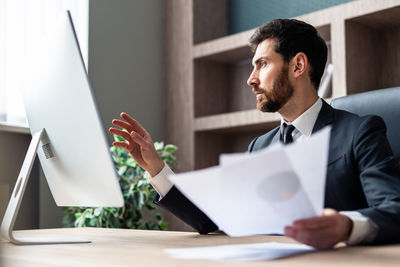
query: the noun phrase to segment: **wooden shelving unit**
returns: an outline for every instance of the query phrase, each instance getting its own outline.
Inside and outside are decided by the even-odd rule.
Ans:
[[[222,130],[229,130],[235,128],[241,128],[255,126],[259,124],[272,123],[280,119],[279,114],[276,113],[272,114],[267,114],[260,112],[255,109],[251,109],[253,110],[248,110],[221,114],[217,115],[206,116],[195,118],[194,123],[194,130],[197,131]]]
[[[261,113],[255,109],[256,99],[246,82],[252,68],[251,63],[252,54],[246,42],[255,29],[227,36],[227,0],[166,0],[166,47],[165,51],[166,61],[166,123],[166,141],[176,144],[179,148],[177,156],[180,164],[176,171],[185,171],[217,165],[219,153],[245,151],[249,142],[255,137],[264,133],[279,124],[280,118],[278,114]],[[296,17],[315,26],[328,45],[329,50],[328,61],[334,65],[332,84],[332,93],[327,100],[338,97],[370,90],[400,86],[400,0],[359,0]]]

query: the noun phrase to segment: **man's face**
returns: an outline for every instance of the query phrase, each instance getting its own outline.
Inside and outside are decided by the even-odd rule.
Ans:
[[[263,112],[275,112],[281,109],[286,104],[293,94],[294,89],[289,80],[288,75],[288,63],[285,63],[282,56],[274,50],[275,40],[271,39],[266,39],[258,45],[253,60],[253,64],[254,68],[247,82],[252,88],[253,93],[255,93],[257,98],[257,108]]]

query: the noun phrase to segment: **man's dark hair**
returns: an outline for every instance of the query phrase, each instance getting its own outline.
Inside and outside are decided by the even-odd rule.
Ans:
[[[316,89],[318,89],[324,70],[327,59],[327,47],[324,40],[319,35],[317,31],[313,26],[301,21],[293,19],[276,19],[259,27],[249,39],[250,46],[254,52],[260,43],[267,39],[275,39],[275,51],[283,56],[285,62],[289,62],[297,53],[302,52],[306,55],[310,64],[310,78]]]

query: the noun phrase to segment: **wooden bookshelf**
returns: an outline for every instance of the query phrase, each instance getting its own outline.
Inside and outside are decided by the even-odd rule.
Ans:
[[[250,58],[252,54],[247,44],[248,39],[255,30],[247,31],[233,35],[228,36],[213,40],[207,42],[194,45],[193,50],[194,51],[193,58],[196,59],[201,59],[220,62],[230,63]]]
[[[228,0],[171,0],[166,2],[165,44],[166,114],[166,141],[177,145],[179,149],[177,156],[180,164],[176,171],[185,171],[217,165],[219,153],[244,151],[253,138],[266,132],[279,124],[280,118],[278,114],[261,113],[255,109],[256,99],[246,82],[252,68],[251,63],[252,53],[247,43],[254,29],[227,36],[228,18]],[[328,62],[333,64],[332,92],[327,101],[337,97],[372,90],[396,86],[400,86],[400,0],[358,0],[300,16],[295,18],[314,25],[328,45]]]
[[[400,85],[400,6],[381,10],[375,12],[355,17],[350,17],[345,20],[346,56],[346,67],[347,94],[352,94],[375,89],[394,87]]]
[[[280,120],[279,114],[275,113],[271,114],[259,112],[257,109],[251,109],[253,110],[248,110],[221,114],[217,115],[205,116],[199,118],[195,118],[194,123],[194,130],[197,131],[227,130],[234,129],[249,128],[259,128],[258,125],[268,124],[276,121]]]

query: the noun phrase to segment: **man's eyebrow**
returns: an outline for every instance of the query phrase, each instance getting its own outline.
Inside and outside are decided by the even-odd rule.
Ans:
[[[256,65],[262,60],[268,59],[268,57],[264,56],[257,58],[252,64],[254,67]]]

